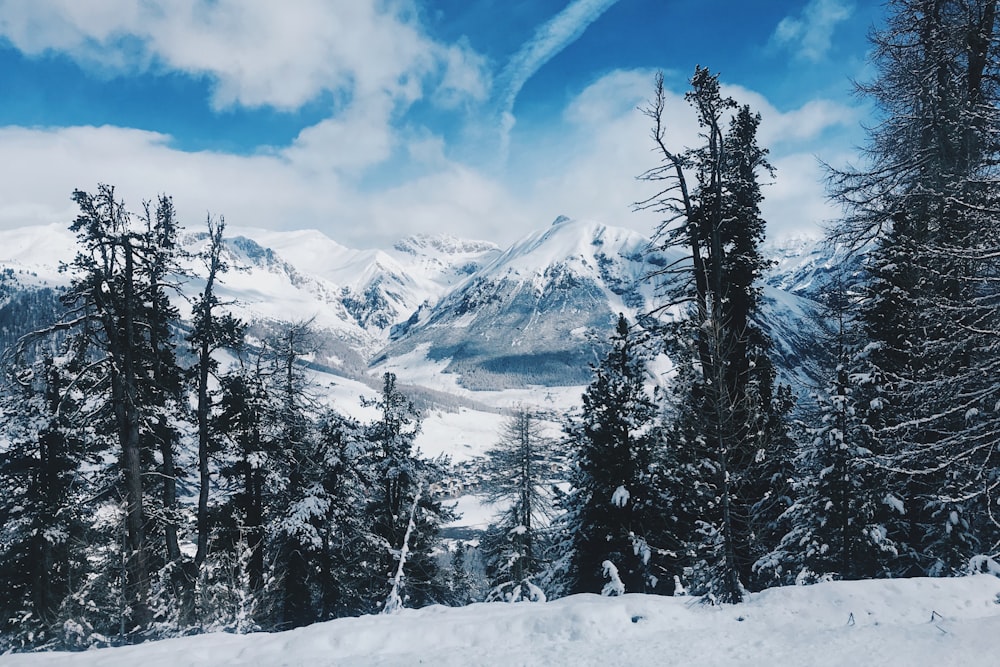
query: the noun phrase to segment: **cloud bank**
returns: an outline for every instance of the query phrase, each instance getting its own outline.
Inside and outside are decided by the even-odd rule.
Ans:
[[[330,120],[308,129],[290,146],[248,156],[209,151],[189,152],[175,149],[168,135],[118,127],[0,128],[0,226],[58,222],[69,224],[76,213],[68,196],[74,188],[91,189],[100,181],[115,184],[132,206],[163,191],[174,196],[182,221],[188,226],[200,225],[206,213],[223,214],[233,225],[277,229],[320,228],[342,243],[358,246],[386,245],[410,233],[437,231],[507,243],[561,215],[594,218],[650,234],[658,221],[655,215],[631,213],[630,203],[649,197],[650,186],[634,178],[653,164],[648,119],[635,109],[651,95],[653,72],[646,70],[621,70],[604,75],[571,99],[561,114],[560,131],[554,140],[518,157],[524,179],[515,181],[447,158],[441,138],[427,134],[409,144],[412,156],[424,167],[418,175],[391,186],[363,189],[341,170],[384,156],[391,138],[351,130],[367,121],[360,119]],[[776,142],[772,158],[778,170],[776,183],[765,188],[764,210],[774,236],[796,234],[834,216],[823,196],[820,168],[806,141],[851,122],[854,112],[830,102],[815,101],[782,114],[755,92],[728,86],[725,91],[763,112],[762,140]],[[675,147],[692,144],[698,128],[680,89],[668,94],[668,139]]]
[[[114,184],[133,206],[162,192],[173,195],[185,225],[199,226],[207,212],[225,215],[232,225],[278,229],[319,228],[341,242],[361,247],[380,246],[415,232],[443,232],[507,243],[563,214],[593,218],[651,233],[658,221],[652,213],[631,213],[629,204],[649,197],[650,187],[634,178],[653,165],[647,118],[635,109],[652,95],[652,70],[618,70],[605,74],[574,95],[556,117],[540,125],[538,141],[519,141],[507,169],[493,169],[455,156],[482,153],[481,136],[449,138],[403,114],[419,101],[452,109],[450,119],[473,123],[499,108],[512,126],[514,104],[524,84],[613,5],[616,0],[576,0],[537,28],[499,73],[493,90],[486,62],[464,40],[450,45],[428,37],[410,0],[139,0],[0,0],[0,35],[26,54],[64,53],[89,71],[115,77],[175,70],[213,82],[211,103],[217,109],[238,106],[292,109],[319,98],[332,100],[329,116],[304,129],[286,146],[260,146],[249,154],[180,150],[168,134],[118,127],[0,128],[0,227],[71,221],[75,214],[69,193],[104,182]],[[764,208],[774,235],[795,233],[833,216],[823,197],[818,163],[812,156],[827,135],[857,121],[855,110],[828,100],[813,100],[797,108],[780,110],[755,91],[732,86],[726,90],[762,112],[761,142],[771,147],[778,180],[766,189]],[[696,142],[697,129],[679,83],[668,99],[669,140],[678,147]],[[792,32],[805,44],[812,25],[825,24],[807,10]],[[819,16],[831,0],[813,0]]]

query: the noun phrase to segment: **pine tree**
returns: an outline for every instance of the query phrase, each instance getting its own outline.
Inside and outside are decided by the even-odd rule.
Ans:
[[[308,475],[309,483],[302,497],[303,514],[315,531],[312,543],[316,545],[311,559],[319,602],[318,621],[363,613],[367,603],[363,598],[363,566],[359,565],[365,556],[365,533],[364,510],[369,489],[365,470],[368,448],[363,439],[362,427],[354,420],[329,410],[320,421],[317,446]]]
[[[619,316],[609,353],[594,370],[594,378],[583,394],[583,415],[572,420],[566,427],[567,440],[572,453],[571,490],[561,503],[566,513],[560,522],[563,528],[566,555],[563,575],[568,593],[601,592],[605,584],[605,560],[613,563],[627,592],[669,592],[673,579],[659,580],[665,569],[660,556],[669,538],[661,492],[656,449],[658,441],[657,408],[646,389],[645,357],[641,347],[623,315]]]
[[[309,582],[310,570],[307,556],[317,546],[310,531],[303,530],[305,523],[299,509],[302,496],[308,494],[310,459],[316,447],[313,418],[317,410],[308,379],[301,365],[302,358],[315,350],[310,322],[298,322],[284,327],[269,343],[273,367],[267,417],[269,437],[268,504],[274,553],[272,561],[275,572],[275,586],[280,590],[281,602],[279,628],[298,627],[316,620]]]
[[[825,297],[824,320],[832,323],[832,331],[820,341],[826,351],[827,382],[815,392],[813,410],[805,414],[806,424],[800,425],[804,442],[797,457],[794,475],[796,500],[784,515],[789,528],[775,551],[756,562],[755,569],[781,583],[808,582],[830,579],[860,579],[886,575],[883,561],[895,555],[896,547],[887,537],[896,512],[884,501],[888,491],[884,483],[884,473],[875,465],[876,429],[870,421],[878,413],[880,384],[874,375],[851,371],[851,366],[858,367],[863,359],[860,332],[852,316],[852,298],[842,277],[835,277]]]
[[[655,209],[667,216],[656,233],[658,249],[678,248],[686,252],[686,261],[667,266],[656,276],[666,280],[668,303],[686,314],[666,330],[668,339],[690,341],[690,361],[678,357],[678,364],[694,363],[698,372],[678,374],[690,385],[680,391],[688,405],[679,409],[671,450],[684,443],[699,457],[681,467],[695,477],[679,483],[687,485],[684,515],[698,517],[700,535],[684,535],[682,541],[702,548],[702,565],[695,564],[705,590],[725,601],[739,601],[753,578],[752,564],[774,545],[762,544],[759,528],[774,524],[774,485],[790,457],[785,450],[790,444],[783,422],[788,400],[774,390],[774,372],[767,356],[770,341],[754,322],[760,296],[757,283],[767,264],[758,251],[766,229],[758,207],[762,198],[757,176],[772,169],[755,137],[761,116],[721,94],[717,76],[698,66],[686,97],[696,112],[704,143],[682,153],[673,152],[665,143],[663,78],[658,75],[654,103],[645,111],[653,121],[653,138],[662,163],[641,176],[662,185],[662,190],[636,207]],[[689,504],[705,500],[701,508]],[[689,185],[688,173],[696,179]]]
[[[152,619],[149,606],[150,570],[140,433],[142,423],[139,385],[141,374],[140,354],[143,335],[136,259],[136,234],[131,228],[131,217],[121,202],[116,201],[113,187],[100,186],[96,196],[77,190],[73,197],[82,211],[70,229],[77,233],[80,249],[72,266],[78,273],[64,299],[69,307],[94,323],[95,333],[101,336],[98,344],[108,356],[110,395],[121,454],[125,498],[127,535],[127,570],[126,594],[131,612],[130,627],[145,628]]]
[[[266,539],[267,472],[270,452],[264,417],[268,408],[269,397],[267,387],[269,369],[265,365],[261,354],[252,355],[245,345],[236,349],[238,365],[220,377],[218,414],[213,421],[218,432],[224,435],[225,450],[221,453],[220,478],[232,488],[226,501],[219,505],[214,523],[218,532],[219,550],[230,553],[243,552],[235,565],[240,569],[235,578],[246,582],[246,594],[256,614],[263,614],[262,602],[266,577],[265,559]],[[259,623],[262,619],[255,617],[254,622]]]
[[[172,450],[174,435],[167,426],[168,401],[176,394],[179,376],[169,335],[177,315],[166,300],[164,280],[173,265],[175,227],[171,210],[160,210],[155,221],[146,218],[145,229],[118,199],[112,187],[101,185],[95,195],[76,190],[73,197],[81,211],[71,228],[77,235],[78,253],[69,267],[73,275],[70,287],[62,298],[68,309],[63,321],[38,336],[56,331],[77,330],[88,343],[93,362],[81,369],[73,383],[88,386],[99,409],[90,410],[90,418],[107,418],[109,431],[114,433],[119,460],[120,486],[124,498],[126,534],[125,631],[130,636],[147,628],[153,617],[150,598],[154,548],[149,539],[151,508],[156,508],[167,542],[167,557],[176,556],[174,505]],[[145,480],[155,450],[161,455],[161,475],[167,479],[160,504],[148,502],[149,485]],[[160,208],[170,203],[164,198]]]
[[[507,507],[497,521],[490,525],[483,540],[484,556],[491,589],[488,598],[511,601],[544,599],[535,580],[544,568],[544,559],[552,513],[551,473],[552,441],[544,435],[538,415],[521,406],[504,423],[499,441],[494,448],[487,451],[486,477],[487,495],[491,503]]]
[[[447,585],[433,551],[438,546],[440,525],[452,515],[429,492],[429,486],[444,474],[438,463],[422,459],[414,449],[414,441],[420,427],[420,416],[413,403],[399,390],[394,373],[385,373],[379,398],[365,402],[378,410],[379,417],[365,428],[365,438],[370,448],[371,499],[366,509],[370,542],[366,548],[368,581],[366,598],[379,609],[388,594],[405,547],[406,555],[403,571],[405,590],[400,593],[402,602],[414,607],[447,602]],[[410,529],[411,509],[414,517],[414,526]]]
[[[181,556],[179,529],[185,522],[185,514],[179,505],[177,487],[181,469],[175,464],[176,451],[181,435],[181,426],[188,416],[183,372],[176,359],[174,334],[180,315],[169,296],[180,291],[176,281],[182,273],[178,261],[180,253],[178,238],[179,228],[172,200],[168,196],[160,195],[153,210],[151,202],[145,202],[139,222],[142,290],[139,295],[144,312],[141,317],[146,329],[147,360],[143,361],[145,381],[139,383],[141,393],[138,400],[149,424],[141,433],[142,448],[154,456],[159,455],[160,473],[149,486],[151,492],[159,485],[161,503],[151,506],[149,513],[157,532],[162,532],[163,545],[162,554],[153,565],[162,569],[153,594],[159,596],[157,621],[173,627],[190,627],[194,621],[194,575],[190,560]]]
[[[77,408],[72,397],[63,395],[80,361],[74,358],[71,341],[66,341],[62,356],[36,350],[37,359],[28,366],[16,369],[0,415],[0,427],[9,443],[0,454],[0,485],[5,489],[0,505],[0,583],[4,592],[0,599],[0,650],[36,648],[76,648],[75,640],[64,633],[63,622],[67,620],[66,602],[89,571],[89,562],[83,546],[87,523],[82,504],[85,497],[82,466],[89,457],[85,443],[66,416]]]
[[[86,538],[90,551],[108,556],[91,558],[96,571],[92,581],[105,581],[107,591],[121,591],[116,630],[121,641],[141,637],[154,619],[154,605],[161,621],[172,622],[178,618],[177,591],[186,587],[181,572],[178,527],[181,523],[176,490],[177,467],[173,461],[183,410],[181,372],[175,357],[173,337],[178,317],[168,297],[177,268],[177,228],[171,201],[161,196],[153,213],[147,204],[144,216],[135,217],[115,195],[113,187],[100,185],[96,194],[76,191],[72,197],[81,211],[70,229],[77,234],[77,255],[67,267],[72,282],[61,298],[65,309],[57,322],[28,334],[19,341],[17,351],[52,349],[71,339],[73,364],[55,364],[73,375],[60,382],[58,403],[80,406],[62,415],[70,420],[62,428],[86,435],[87,447],[101,464],[90,466],[91,500],[100,505],[121,502],[124,538],[111,526],[95,521]],[[112,618],[93,613],[93,632],[112,634]],[[160,596],[153,600],[154,579]],[[89,540],[110,540],[100,545]]]
[[[480,551],[474,547],[470,547],[466,542],[460,540],[456,543],[451,556],[451,571],[449,581],[450,601],[453,606],[464,606],[482,600],[485,595],[483,589],[486,585],[481,576],[477,573],[481,572],[482,565],[477,558]]]
[[[832,192],[848,212],[833,233],[866,253],[869,281],[861,305],[861,319],[869,345],[864,361],[883,384],[875,454],[890,484],[890,496],[902,511],[889,530],[900,554],[887,564],[894,575],[947,574],[964,569],[970,556],[994,548],[998,528],[989,508],[998,479],[982,472],[996,467],[993,455],[1000,388],[992,380],[998,327],[992,303],[995,298],[996,244],[1000,237],[997,223],[998,87],[996,0],[895,0],[885,28],[872,34],[875,78],[859,89],[879,106],[885,121],[870,129],[866,168],[831,172]]]
[[[223,257],[225,222],[223,218],[216,220],[209,215],[206,220],[207,232],[207,246],[200,255],[205,268],[203,291],[195,299],[192,306],[193,322],[188,339],[198,359],[190,371],[193,375],[198,435],[198,465],[199,489],[197,513],[197,545],[194,559],[195,569],[200,568],[208,556],[211,529],[209,507],[211,488],[210,455],[219,448],[215,443],[222,434],[213,433],[211,379],[217,379],[219,364],[212,354],[221,347],[237,348],[241,346],[245,335],[245,324],[228,314],[218,314],[220,302],[216,294],[216,284],[229,268]]]

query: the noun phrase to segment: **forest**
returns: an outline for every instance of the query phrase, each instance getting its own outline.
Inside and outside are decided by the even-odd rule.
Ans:
[[[667,138],[664,79],[658,76],[646,107],[655,164],[639,177],[649,184],[650,198],[633,205],[662,217],[649,252],[680,249],[685,259],[648,275],[667,305],[632,322],[620,315],[603,357],[589,368],[580,410],[562,417],[562,434],[552,438],[530,406],[512,411],[482,467],[488,494],[506,508],[475,544],[445,544],[440,533],[452,512],[433,491],[448,474],[449,461],[422,457],[414,446],[422,415],[390,372],[367,402],[378,417],[361,423],[324,401],[305,364],[314,345],[308,321],[253,336],[216,293],[227,272],[224,219],[208,216],[197,257],[199,293],[185,293],[174,201],[164,194],[131,212],[110,184],[74,192],[76,257],[65,266],[69,288],[25,293],[8,290],[9,275],[0,276],[4,384],[0,409],[0,650],[81,649],[213,631],[277,631],[335,618],[437,604],[538,602],[576,593],[694,595],[708,604],[737,603],[767,587],[833,580],[957,575],[989,566],[1000,556],[998,505],[1000,426],[1000,51],[995,0],[892,0],[887,23],[871,33],[872,79],[855,85],[877,112],[857,167],[827,167],[827,190],[844,215],[829,228],[827,242],[855,256],[823,294],[825,338],[817,343],[824,380],[809,393],[778,383],[771,342],[759,323],[766,225],[759,208],[771,167],[757,136],[761,115],[722,93],[718,75],[699,66],[685,95],[701,130],[694,147],[672,146]],[[674,362],[669,382],[651,388],[648,361],[664,353]],[[180,316],[180,298],[190,304],[191,318]]]

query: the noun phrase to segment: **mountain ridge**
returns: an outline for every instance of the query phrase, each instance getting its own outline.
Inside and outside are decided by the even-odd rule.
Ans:
[[[327,341],[325,355],[318,362],[351,375],[395,372],[406,382],[428,376],[428,366],[452,376],[455,384],[474,391],[528,386],[579,386],[589,381],[589,363],[596,361],[619,312],[635,322],[664,303],[648,275],[681,257],[650,251],[650,240],[637,232],[591,220],[560,217],[552,224],[526,235],[504,250],[487,241],[460,239],[449,235],[417,234],[401,239],[388,249],[355,250],[342,245],[317,230],[278,232],[234,227],[227,229],[226,259],[232,269],[221,277],[220,296],[238,316],[266,330],[287,321],[311,321]],[[832,261],[821,248],[804,244],[783,251],[780,264],[765,283],[763,325],[776,341],[775,349],[786,371],[783,376],[803,383],[812,373],[801,368],[819,308],[812,299],[816,275],[825,274]],[[14,273],[25,287],[64,285],[70,278],[57,267],[73,257],[75,238],[68,229],[50,226],[0,231],[0,267]],[[187,230],[182,237],[184,247],[194,254],[205,241],[205,233]],[[200,278],[190,277],[188,291],[200,290]],[[189,257],[186,268],[196,277],[197,260]]]

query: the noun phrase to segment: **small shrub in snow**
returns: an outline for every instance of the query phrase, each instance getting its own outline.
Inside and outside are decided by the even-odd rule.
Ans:
[[[1000,563],[989,556],[983,555],[977,555],[970,559],[968,570],[969,574],[976,574],[985,573],[1000,577]]]
[[[622,596],[625,592],[625,587],[619,576],[617,567],[609,560],[605,560],[602,564],[604,576],[610,580],[604,586],[601,592],[602,596]]]

